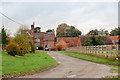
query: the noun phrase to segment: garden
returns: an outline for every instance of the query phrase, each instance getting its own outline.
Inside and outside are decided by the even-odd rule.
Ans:
[[[5,51],[3,51],[2,54],[2,77],[4,78],[8,77],[6,78],[21,76],[31,74],[38,72],[43,71],[56,66],[57,64],[57,62],[51,57],[46,53],[48,52],[42,51],[37,51],[34,53],[29,53],[23,56],[17,56],[19,55],[13,56],[7,55],[9,54]]]
[[[1,32],[2,34],[2,52],[1,50],[2,54],[2,78],[8,78],[22,76],[35,73],[38,72],[43,71],[56,66],[57,64],[57,63],[52,57],[47,54],[47,52],[43,51],[35,51],[36,49],[36,47],[33,42],[31,38],[28,34],[24,33],[24,30],[19,29],[17,33],[13,39],[10,38],[9,35],[6,35],[6,30],[5,32],[4,27]]]

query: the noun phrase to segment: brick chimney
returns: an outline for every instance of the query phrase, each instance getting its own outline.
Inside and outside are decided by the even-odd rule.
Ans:
[[[34,21],[33,24],[31,26],[31,31],[34,32]]]
[[[54,29],[52,29],[52,35],[56,35],[54,33]]]

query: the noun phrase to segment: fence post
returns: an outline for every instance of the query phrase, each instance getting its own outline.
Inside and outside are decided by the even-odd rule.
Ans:
[[[110,48],[111,50],[110,49],[111,56],[112,58],[112,44]]]
[[[92,53],[94,56],[94,45],[92,48]]]
[[[89,49],[90,51],[90,55],[91,53],[91,45]]]
[[[87,46],[85,46],[86,53],[87,55]]]
[[[107,44],[106,47],[106,58],[107,56],[107,52],[108,54],[107,48]]]
[[[92,53],[92,45],[91,47],[91,55]]]
[[[95,56],[96,54],[96,46],[94,46],[95,48]]]
[[[101,52],[103,57],[103,46],[102,44],[101,49],[102,51]]]
[[[100,48],[99,50],[99,44],[98,47],[98,57],[100,52],[99,53]]]
[[[87,53],[87,45],[86,47],[86,55]]]
[[[119,46],[117,44],[116,47],[116,57],[120,56],[118,55],[119,53],[119,48],[118,50]]]

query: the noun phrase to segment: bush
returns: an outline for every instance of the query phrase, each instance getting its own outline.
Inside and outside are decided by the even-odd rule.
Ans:
[[[62,45],[58,44],[56,46],[56,50],[61,51],[62,49]]]
[[[39,45],[38,50],[43,50],[43,48],[44,47],[40,46]]]
[[[31,50],[31,46],[29,42],[30,41],[26,36],[21,34],[22,35],[19,35],[15,36],[15,37],[12,41],[16,43],[18,43],[18,44],[20,48],[19,54],[17,55],[22,56],[26,53],[29,53]]]
[[[10,54],[12,56],[18,55],[19,53],[19,51],[20,49],[18,44],[13,42],[10,42],[6,47],[6,49],[9,55]]]

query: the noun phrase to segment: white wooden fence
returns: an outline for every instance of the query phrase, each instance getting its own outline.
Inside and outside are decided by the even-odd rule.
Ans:
[[[99,45],[97,46],[86,46],[76,47],[72,47],[66,48],[66,51],[75,52],[85,54],[89,54],[97,56],[101,56],[113,58],[120,57],[120,48],[119,50],[120,46],[119,44],[119,46],[117,45]]]

